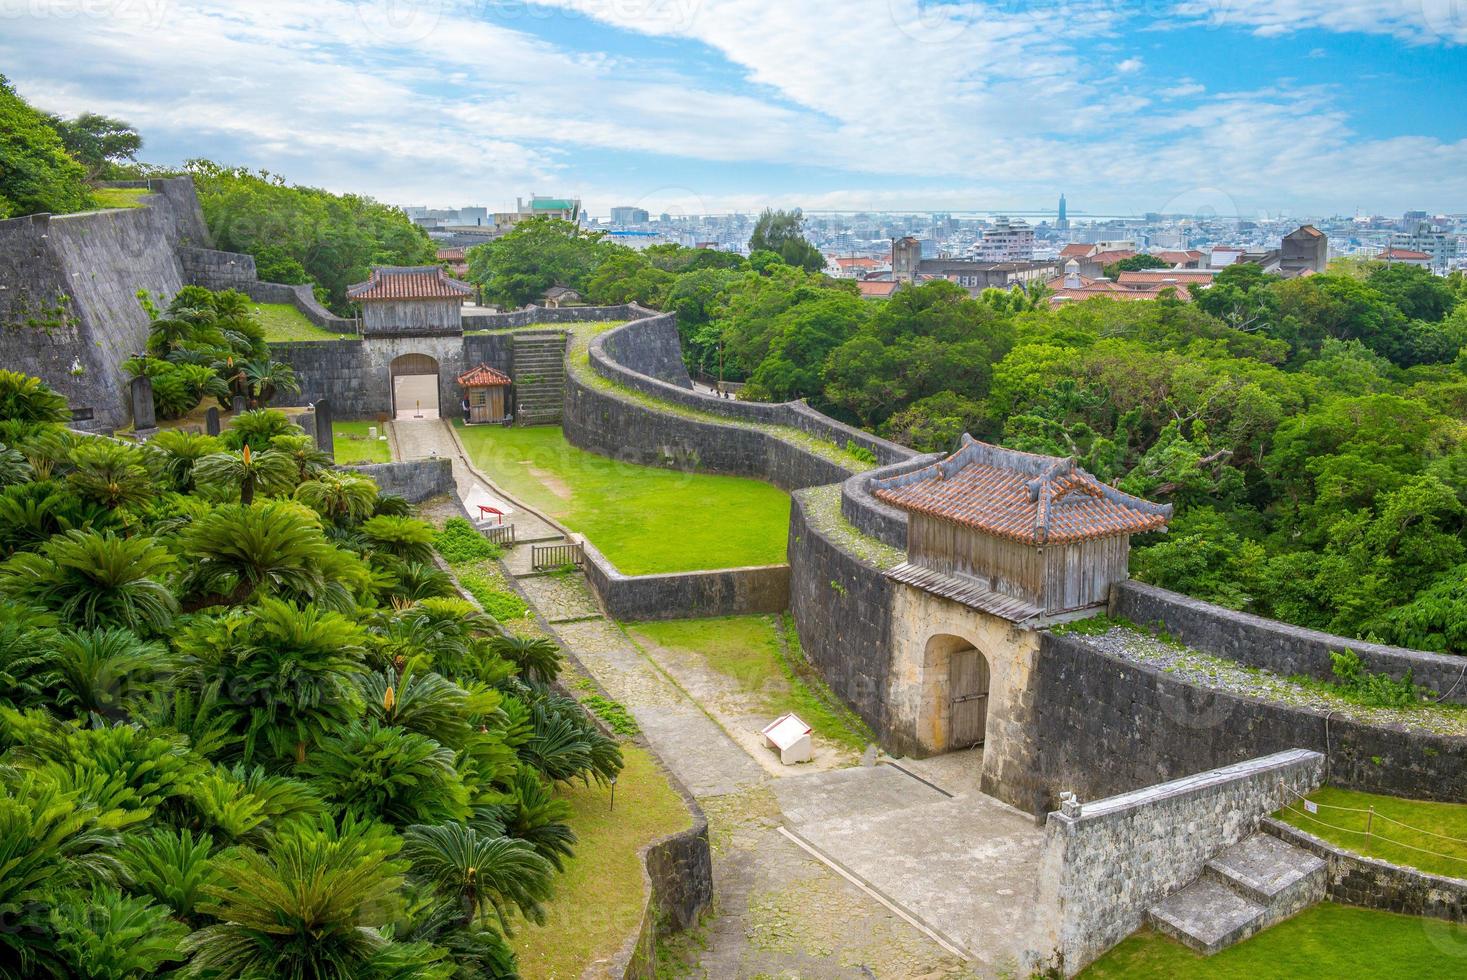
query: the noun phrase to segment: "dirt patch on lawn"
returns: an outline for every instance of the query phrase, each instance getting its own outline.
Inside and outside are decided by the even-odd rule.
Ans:
[[[559,499],[570,501],[574,494],[570,485],[556,475],[538,466],[531,460],[521,460],[520,463],[526,468],[527,472]]]

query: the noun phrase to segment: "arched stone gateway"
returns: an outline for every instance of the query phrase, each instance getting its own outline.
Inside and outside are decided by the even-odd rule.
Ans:
[[[926,642],[923,655],[923,680],[926,715],[922,725],[931,746],[954,750],[982,745],[985,741],[990,683],[989,659],[968,640],[958,635],[940,633],[930,637]]]
[[[407,353],[394,358],[389,367],[391,382],[393,416],[397,419],[439,419],[439,362],[430,355],[419,353]]]

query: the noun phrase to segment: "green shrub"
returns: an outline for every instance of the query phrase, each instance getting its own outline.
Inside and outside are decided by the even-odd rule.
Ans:
[[[434,538],[433,545],[440,554],[451,566],[472,561],[498,559],[503,551],[483,536],[466,518],[454,517],[446,521],[443,528]]]
[[[459,575],[460,583],[480,604],[486,612],[501,622],[524,617],[528,609],[527,603],[515,593],[497,588],[490,580],[482,576],[470,573]]]
[[[591,710],[607,724],[617,734],[627,737],[634,737],[641,733],[641,729],[626,707],[619,702],[604,697],[598,694],[593,694],[583,699],[583,704]]]
[[[871,465],[875,465],[878,461],[875,453],[871,450],[857,443],[853,440],[848,440],[845,444],[845,450],[849,455],[862,462]]]
[[[1340,653],[1331,653],[1333,673],[1337,679],[1336,686],[1346,698],[1361,704],[1374,707],[1397,708],[1410,707],[1419,703],[1420,699],[1410,668],[1402,679],[1396,680],[1383,673],[1374,673],[1367,671],[1358,654],[1348,648]]]

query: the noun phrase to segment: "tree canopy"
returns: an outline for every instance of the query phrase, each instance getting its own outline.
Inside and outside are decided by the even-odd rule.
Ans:
[[[65,213],[82,210],[94,205],[87,179],[87,170],[68,150],[50,117],[32,107],[19,96],[5,77],[0,74],[0,218],[40,212]]]

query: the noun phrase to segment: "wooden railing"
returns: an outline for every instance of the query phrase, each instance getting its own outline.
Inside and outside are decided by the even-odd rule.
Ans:
[[[532,545],[532,568],[539,570],[584,565],[584,553],[581,545],[576,543],[564,543],[566,544]]]
[[[512,547],[516,544],[515,527],[512,523],[502,525],[493,525],[479,528],[485,537],[495,544],[506,547]]]

